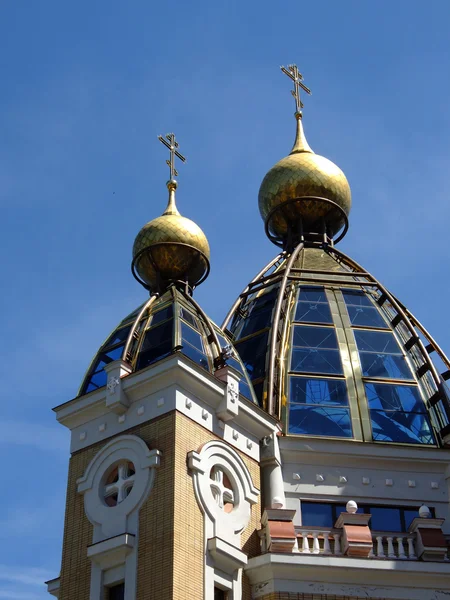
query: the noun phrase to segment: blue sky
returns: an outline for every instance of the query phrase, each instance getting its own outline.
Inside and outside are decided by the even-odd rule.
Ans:
[[[180,168],[178,199],[179,211],[202,226],[211,244],[211,274],[195,297],[217,323],[249,279],[277,252],[266,238],[257,207],[258,186],[267,170],[290,150],[294,135],[293,102],[288,81],[278,66],[296,61],[314,95],[305,100],[305,130],[312,149],[336,162],[347,175],[354,195],[349,232],[339,247],[376,275],[421,319],[445,349],[450,351],[448,254],[450,146],[450,41],[448,30],[450,7],[447,1],[417,2],[413,0],[275,2],[266,0],[216,2],[86,1],[77,2],[5,0],[0,4],[0,187],[2,258],[2,328],[1,395],[0,450],[4,467],[0,508],[0,599],[35,600],[48,597],[41,582],[59,573],[69,435],[55,420],[50,408],[73,397],[93,353],[117,322],[146,297],[129,272],[132,243],[142,224],[162,213],[166,202],[167,157],[156,135],[174,130],[189,161]]]

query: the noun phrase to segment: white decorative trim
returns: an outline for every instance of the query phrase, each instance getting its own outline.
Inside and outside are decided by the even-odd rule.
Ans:
[[[90,600],[103,600],[104,576],[107,571],[118,568],[123,568],[125,584],[125,600],[134,600],[136,592],[137,548],[134,537],[138,535],[139,517],[139,510],[151,491],[154,482],[155,470],[159,465],[161,453],[157,450],[150,450],[142,439],[133,435],[122,435],[109,441],[95,456],[89,464],[83,476],[78,479],[78,492],[84,495],[85,514],[94,527],[92,545],[88,547],[87,554],[92,563],[91,572]],[[105,480],[115,467],[124,463],[132,463],[134,470],[133,481],[130,493],[114,506],[108,506],[104,500],[104,492]]]
[[[193,451],[188,454],[188,464],[193,473],[193,482],[196,499],[204,515],[205,546],[204,595],[205,600],[212,598],[214,585],[218,578],[226,576],[232,600],[240,600],[242,593],[241,579],[243,566],[247,559],[240,547],[240,535],[249,522],[251,511],[251,506],[258,501],[259,491],[254,485],[249,470],[237,452],[221,440],[207,442],[198,452]],[[225,474],[230,483],[225,486]],[[232,506],[231,510],[226,511],[225,502],[228,507]]]

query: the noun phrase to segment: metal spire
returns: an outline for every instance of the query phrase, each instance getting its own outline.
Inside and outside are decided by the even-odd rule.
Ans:
[[[306,92],[307,94],[311,95],[311,90],[307,86],[302,83],[303,79],[302,75],[299,71],[297,65],[293,64],[288,66],[287,70],[284,66],[280,67],[283,73],[287,75],[294,83],[294,90],[291,90],[291,93],[295,100],[296,104],[296,113],[301,114],[301,110],[304,106],[300,98],[300,88]]]
[[[174,181],[176,176],[178,176],[178,173],[175,167],[175,156],[179,158],[184,163],[186,159],[177,149],[179,146],[178,142],[176,141],[174,133],[168,133],[164,138],[161,134],[157,138],[169,149],[170,153],[170,159],[166,160],[167,165],[169,166],[170,172],[170,181]]]

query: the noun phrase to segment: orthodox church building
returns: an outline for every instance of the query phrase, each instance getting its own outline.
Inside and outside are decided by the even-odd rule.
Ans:
[[[347,230],[352,197],[345,174],[334,164],[311,149],[304,135],[300,91],[309,92],[295,64],[281,69],[294,84],[296,136],[292,150],[264,176],[257,198],[267,237],[277,246],[275,258],[250,280],[219,327],[195,300],[195,289],[209,273],[209,244],[200,227],[177,211],[175,160],[185,161],[173,133],[159,139],[170,151],[167,207],[163,214],[143,226],[133,245],[132,273],[147,292],[147,300],[119,323],[93,358],[76,397],[54,409],[58,421],[72,432],[61,569],[59,577],[47,582],[48,592],[61,600],[376,600],[442,600],[450,598],[450,394],[446,382],[450,377],[450,362],[426,329],[381,282],[336,247]]]

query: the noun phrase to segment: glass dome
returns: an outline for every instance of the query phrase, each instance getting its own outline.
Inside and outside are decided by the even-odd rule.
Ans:
[[[257,402],[249,377],[240,357],[234,349],[232,343],[219,327],[210,321],[190,296],[173,287],[159,298],[154,296],[122,320],[113,332],[108,337],[94,357],[79,389],[78,396],[92,392],[106,385],[107,377],[104,367],[111,362],[120,359],[127,361],[135,372],[143,369],[177,352],[181,353],[195,364],[211,373],[217,368],[219,358],[241,373],[240,394],[253,402]],[[221,357],[218,356],[217,345],[221,350]]]
[[[450,376],[450,363],[440,348],[417,320],[372,276],[331,245],[299,245],[292,254],[282,252],[255,278],[237,300],[222,327],[230,335],[251,379],[255,393],[261,406],[282,421],[284,433],[288,435],[322,436],[367,441],[437,446],[450,444],[449,399],[446,381]]]

